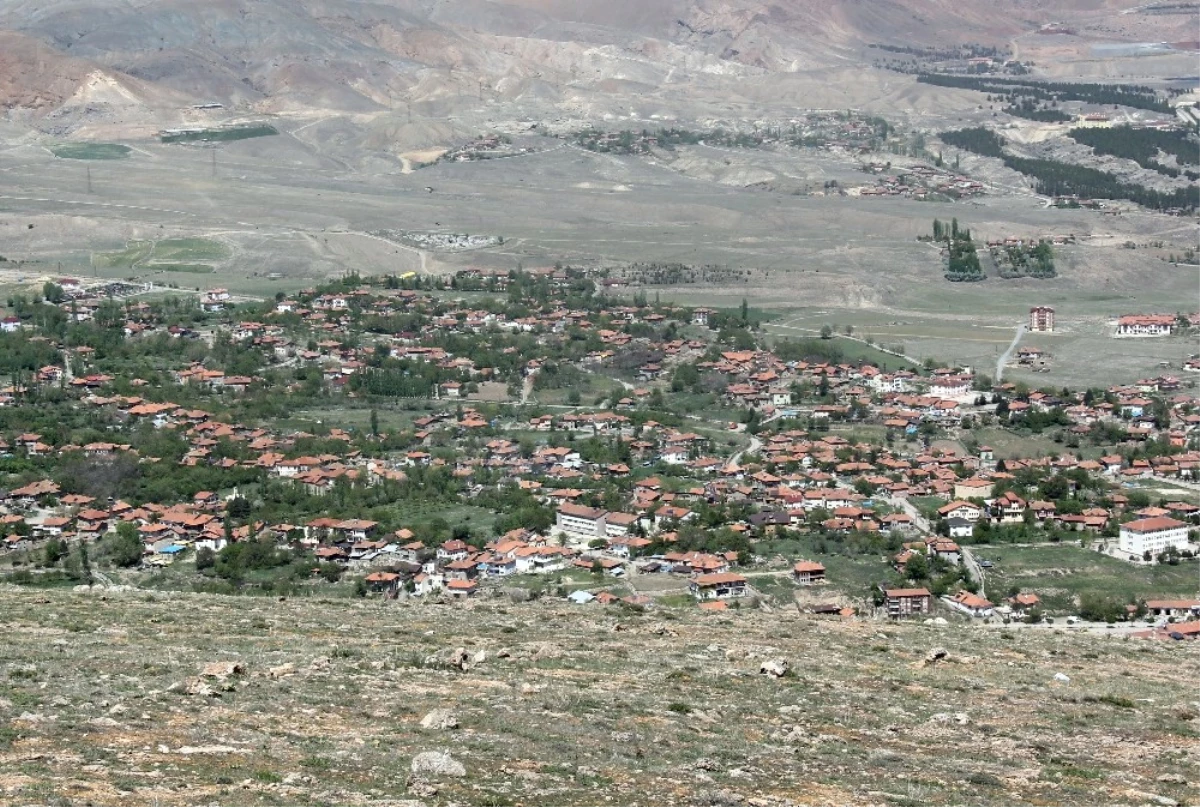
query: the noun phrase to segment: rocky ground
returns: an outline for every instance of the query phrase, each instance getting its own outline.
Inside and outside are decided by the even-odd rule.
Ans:
[[[597,803],[790,805],[1077,804],[1172,804],[1200,802],[1195,751],[1200,723],[1195,646],[1104,637],[819,619],[787,610],[703,614],[693,610],[631,611],[490,599],[452,605],[61,591],[0,588],[4,651],[0,656],[0,802],[7,804],[391,804],[562,805]]]

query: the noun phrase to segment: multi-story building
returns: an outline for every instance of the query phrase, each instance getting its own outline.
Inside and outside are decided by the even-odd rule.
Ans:
[[[927,589],[923,588],[915,589],[889,589],[884,591],[886,608],[889,618],[904,618],[921,614],[928,614],[931,609],[932,595]]]
[[[1169,548],[1184,549],[1188,543],[1188,524],[1166,516],[1157,516],[1129,522],[1120,526],[1118,544],[1118,549],[1131,555],[1142,556],[1148,551],[1154,557]]]
[[[607,533],[606,521],[607,511],[564,502],[558,509],[556,525],[560,531],[577,536],[591,538],[605,538]]]
[[[1048,306],[1035,306],[1030,309],[1029,328],[1030,332],[1053,332],[1055,327],[1055,308]]]
[[[822,564],[810,561],[800,561],[794,564],[792,575],[795,582],[807,585],[820,582],[824,582],[826,578],[826,569]]]

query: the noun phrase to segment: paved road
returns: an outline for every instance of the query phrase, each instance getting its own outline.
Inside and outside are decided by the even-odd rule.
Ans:
[[[911,502],[904,498],[891,499],[892,504],[899,506],[913,521],[918,530],[926,534],[934,532],[929,522]]]
[[[1027,328],[1026,324],[1019,324],[1016,329],[1016,333],[1013,340],[1007,349],[1000,357],[997,361],[995,376],[995,382],[999,383],[1002,379],[1004,368],[1013,353],[1017,348],[1021,339]]]
[[[968,573],[979,585],[978,595],[982,597],[986,598],[985,585],[985,576],[983,571],[974,557],[970,547],[962,546],[962,561]]]
[[[962,561],[968,572],[979,584],[979,595],[985,597],[985,575],[971,551],[970,547],[962,546]],[[900,506],[913,520],[918,530],[925,534],[929,534],[933,532],[932,526],[913,504],[906,499],[891,499],[893,504]]]
[[[756,435],[750,435],[750,443],[746,448],[739,450],[732,454],[726,465],[737,465],[746,453],[756,453],[762,448],[763,443]]]

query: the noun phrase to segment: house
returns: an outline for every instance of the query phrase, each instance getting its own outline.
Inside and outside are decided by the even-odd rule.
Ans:
[[[567,599],[571,602],[579,605],[588,604],[596,600],[595,596],[589,592],[584,590],[577,590],[568,595]]]
[[[445,590],[452,598],[459,599],[464,599],[475,595],[479,589],[479,585],[477,581],[473,580],[448,580],[445,584]]]
[[[748,581],[743,575],[727,572],[702,575],[692,580],[689,586],[690,593],[697,599],[702,601],[713,600],[721,600],[746,596],[748,592]]]
[[[1194,599],[1190,600],[1147,600],[1145,604],[1148,611],[1156,617],[1166,617],[1172,619],[1189,619],[1200,615],[1200,600]]]
[[[961,550],[958,544],[951,540],[941,539],[937,539],[931,541],[928,545],[928,551],[930,556],[940,558],[953,565],[958,565],[961,560]]]
[[[413,579],[414,585],[414,593],[419,596],[424,596],[430,594],[443,588],[445,584],[445,580],[441,575],[422,572],[417,574]]]
[[[1119,530],[1118,549],[1132,556],[1145,557],[1146,553],[1153,557],[1169,548],[1184,549],[1188,543],[1188,524],[1165,515],[1132,521],[1121,525]]]
[[[338,522],[333,528],[341,533],[346,539],[353,541],[363,541],[368,539],[379,524],[373,521],[358,519],[349,519]]]
[[[990,502],[990,507],[992,518],[1000,523],[1018,523],[1022,521],[1027,506],[1025,500],[1012,491],[1007,491]]]
[[[971,396],[973,379],[969,376],[963,375],[948,375],[935,378],[931,383],[929,390],[930,395],[939,399],[960,400]]]
[[[892,618],[905,618],[920,614],[927,614],[931,612],[932,595],[927,589],[923,588],[915,589],[888,589],[884,591],[885,605],[887,609],[888,616]]]
[[[1016,614],[1023,615],[1028,611],[1040,606],[1040,599],[1036,594],[1028,593],[1019,593],[1008,599],[1008,604]]]
[[[994,487],[993,481],[977,477],[955,482],[954,497],[961,500],[976,499],[986,499],[992,496]]]
[[[795,582],[804,585],[808,585],[825,581],[826,570],[822,564],[809,561],[800,561],[793,565],[792,575]]]
[[[444,563],[448,563],[466,559],[470,552],[470,548],[464,541],[457,539],[453,539],[445,542],[436,552],[437,561]]]
[[[973,617],[984,618],[991,616],[995,608],[994,604],[984,598],[963,589],[953,596],[946,598],[946,602],[956,609]]]
[[[946,520],[949,538],[969,538],[973,536],[974,532],[975,523],[964,518],[954,517]]]
[[[958,519],[964,520],[973,523],[979,520],[983,513],[983,508],[970,502],[959,500],[948,503],[937,510],[940,517],[947,520]]]
[[[607,514],[605,521],[605,529],[606,535],[610,538],[620,538],[628,535],[631,528],[637,523],[638,519],[637,515],[621,512],[611,512]]]
[[[395,573],[382,571],[376,571],[365,576],[364,581],[372,590],[392,592],[397,588],[401,579],[400,575]]]

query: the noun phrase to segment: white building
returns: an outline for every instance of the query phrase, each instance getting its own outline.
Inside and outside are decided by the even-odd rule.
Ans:
[[[948,375],[934,378],[930,383],[929,394],[935,397],[954,400],[964,400],[973,396],[972,389],[973,377],[965,375]]]
[[[1170,335],[1174,330],[1177,323],[1176,317],[1168,314],[1157,314],[1153,315],[1131,315],[1120,317],[1117,323],[1115,335],[1119,337],[1158,337]]]
[[[589,538],[603,538],[607,535],[606,523],[607,511],[596,509],[568,503],[564,503],[558,509],[556,525],[560,531],[577,536]]]
[[[1188,524],[1169,517],[1160,516],[1133,521],[1120,526],[1118,545],[1119,550],[1139,557],[1148,552],[1154,557],[1171,547],[1182,549],[1188,545]]]

